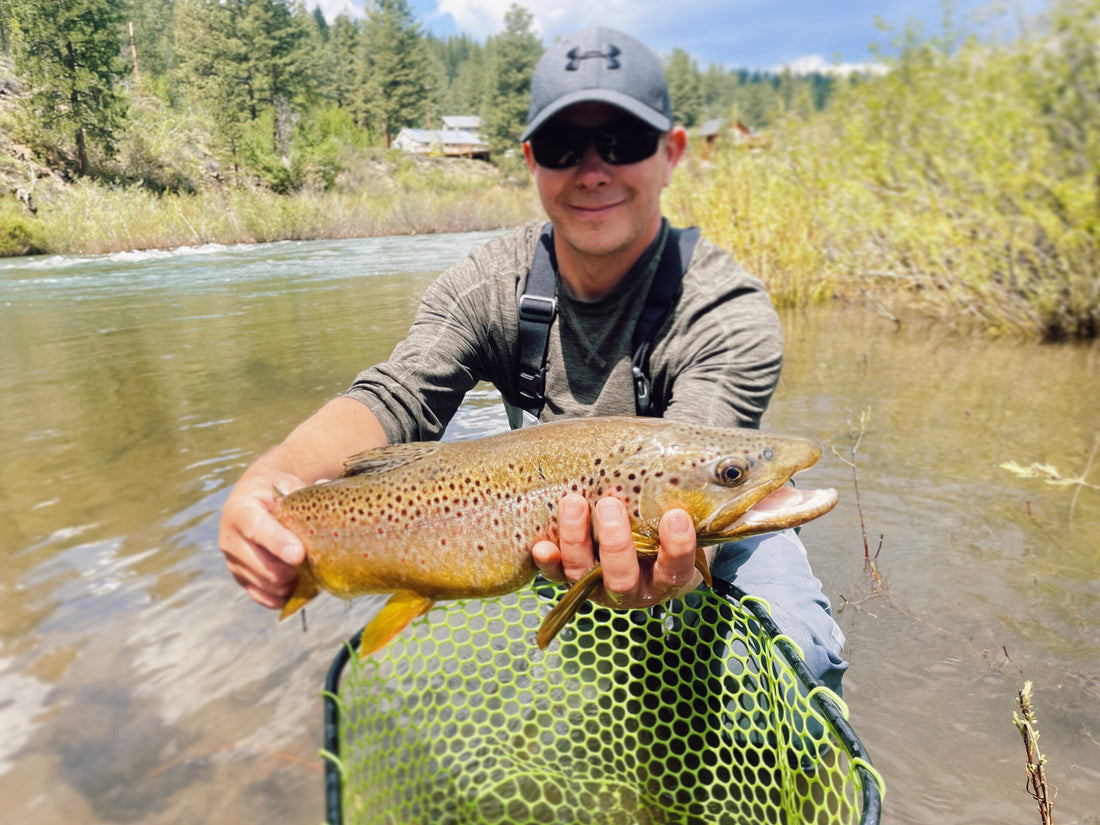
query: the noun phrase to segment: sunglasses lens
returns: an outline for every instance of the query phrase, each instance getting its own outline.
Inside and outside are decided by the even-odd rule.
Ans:
[[[562,169],[578,165],[590,141],[588,133],[571,130],[553,130],[545,129],[530,138],[532,152],[538,165],[550,169]]]
[[[630,129],[606,129],[597,131],[594,136],[598,152],[603,160],[612,165],[621,165],[637,163],[650,157],[656,152],[661,134],[655,131],[641,131]]]
[[[548,169],[564,169],[578,165],[590,145],[594,142],[598,153],[605,162],[614,165],[622,165],[636,163],[651,157],[657,150],[661,133],[656,131],[626,127],[607,127],[593,130],[584,130],[560,128],[541,130],[530,138],[531,149],[537,164]]]

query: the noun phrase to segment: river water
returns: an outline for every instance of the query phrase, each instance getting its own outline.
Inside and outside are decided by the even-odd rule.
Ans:
[[[419,296],[438,271],[489,236],[476,234],[201,248],[89,258],[65,257],[0,261],[0,804],[6,820],[24,823],[302,823],[322,820],[320,687],[337,645],[367,619],[378,600],[365,599],[349,610],[332,598],[311,605],[309,632],[250,603],[227,575],[216,542],[218,514],[233,482],[249,461],[346,384],[361,367],[384,358],[407,328]],[[802,534],[848,639],[845,691],[853,725],[887,782],[884,823],[1038,823],[1025,787],[1024,748],[1012,718],[1017,690],[1031,679],[1059,825],[1100,821],[1100,491],[1017,477],[1000,464],[1048,462],[1068,478],[1083,472],[1100,431],[1100,347],[1054,347],[979,339],[918,322],[902,328],[864,308],[840,305],[784,315],[789,360],[764,426],[815,437],[827,450],[805,483],[838,487],[842,503]],[[494,392],[479,388],[461,409],[448,437],[469,437],[505,427]],[[869,416],[851,469],[851,431]],[[863,532],[877,558],[875,573],[865,567]],[[1086,479],[1100,484],[1100,456]]]

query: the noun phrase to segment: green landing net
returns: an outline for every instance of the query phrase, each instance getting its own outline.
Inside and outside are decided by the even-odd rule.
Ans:
[[[327,812],[329,825],[462,825],[716,823],[724,825],[878,823],[883,783],[846,720],[847,710],[836,695],[813,680],[796,646],[779,632],[765,604],[716,581],[716,591],[701,589],[651,610],[615,611],[587,605],[544,653],[534,643],[535,630],[560,591],[545,586],[492,600],[446,603],[435,608],[384,649],[360,663],[352,639],[333,661],[325,697]]]

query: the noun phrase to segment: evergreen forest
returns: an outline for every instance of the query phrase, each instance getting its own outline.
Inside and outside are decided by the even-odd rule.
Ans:
[[[9,67],[5,93],[19,103],[7,114],[14,135],[37,159],[73,179],[89,177],[118,185],[138,184],[153,191],[193,191],[213,180],[235,185],[261,185],[275,192],[332,188],[353,154],[389,147],[402,128],[438,128],[444,115],[477,115],[483,123],[481,133],[498,161],[514,153],[526,116],[531,73],[543,49],[530,12],[516,3],[505,13],[500,32],[481,43],[465,35],[440,38],[424,32],[407,0],[371,0],[362,19],[342,14],[330,23],[317,7],[289,0],[0,0],[0,57]],[[702,70],[686,51],[678,48],[664,56],[677,119],[690,129],[710,118],[738,118],[754,129],[764,129],[792,107],[823,108],[832,85],[827,75],[792,76],[711,65]]]

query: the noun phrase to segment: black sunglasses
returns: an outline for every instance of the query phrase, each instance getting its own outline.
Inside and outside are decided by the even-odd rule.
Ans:
[[[657,150],[663,132],[642,127],[623,125],[611,125],[593,129],[584,129],[561,126],[550,126],[542,128],[528,139],[537,165],[545,168],[559,170],[579,165],[589,146],[593,144],[602,160],[611,165],[624,165],[636,163],[653,156]]]

